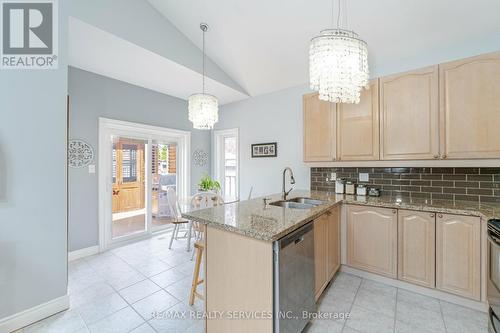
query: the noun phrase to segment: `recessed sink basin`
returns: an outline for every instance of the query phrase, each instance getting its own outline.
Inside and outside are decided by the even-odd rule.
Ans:
[[[298,203],[311,205],[316,206],[324,204],[325,202],[323,201],[310,198],[302,197],[297,197],[299,198],[295,198],[287,200],[289,202],[293,202]]]
[[[296,202],[288,201],[275,201],[277,202],[272,202],[268,204],[270,205],[287,208],[298,209],[310,209],[316,206],[309,204]]]

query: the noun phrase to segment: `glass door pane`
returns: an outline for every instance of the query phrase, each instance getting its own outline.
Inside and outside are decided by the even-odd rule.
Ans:
[[[224,190],[224,200],[228,202],[237,200],[237,141],[235,136],[224,137],[223,143],[224,149],[223,157],[224,156],[223,166],[224,170],[224,182],[223,186]]]
[[[146,166],[145,154],[147,141],[117,136],[113,136],[112,163],[112,239],[114,239],[146,231],[146,204],[145,200],[146,188],[145,168]]]
[[[166,228],[171,227],[171,223],[174,217],[169,206],[167,195],[167,190],[172,187],[177,193],[177,145],[174,143],[168,143],[157,141],[153,141],[151,152],[152,170],[152,196],[151,200],[152,206],[152,225],[153,231]]]

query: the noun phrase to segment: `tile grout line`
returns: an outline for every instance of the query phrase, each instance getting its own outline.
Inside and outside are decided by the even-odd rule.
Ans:
[[[105,317],[100,319],[94,323],[93,324],[110,317],[112,315],[128,307],[129,307],[135,312],[139,315],[139,317],[143,319],[143,318],[128,302],[119,292],[119,289],[116,289],[113,285],[109,284],[105,279],[106,282],[115,292],[127,305],[127,307],[122,308],[116,311],[111,313]],[[132,268],[135,269],[131,265],[126,262],[121,258],[115,254],[110,251],[112,255],[116,257],[124,262]],[[92,266],[93,265],[89,265],[98,275],[102,277]],[[130,332],[143,324],[142,322],[141,324],[129,331],[127,332]],[[142,280],[135,283],[131,285],[131,286],[136,284],[146,280]],[[87,327],[88,328],[87,324],[84,322]],[[142,275],[139,271],[138,273]],[[126,286],[125,288],[121,288],[123,289],[127,288]],[[88,329],[89,331],[90,333],[90,329]]]
[[[110,250],[111,255],[123,262],[139,274],[146,278],[145,279],[132,284],[119,290],[112,285],[107,282],[109,281],[104,280],[106,284],[108,284],[115,292],[134,312],[138,314],[140,318],[144,320],[144,322],[127,332],[129,332],[146,323],[156,332],[158,331],[148,323],[150,322],[137,312],[137,311],[118,291],[125,289],[134,285],[141,282],[148,280],[156,285],[161,288],[156,292],[163,290],[180,302],[177,298],[169,293],[161,287],[156,284],[145,275],[139,271],[132,265],[119,256],[114,253]],[[90,264],[85,258],[85,261],[93,271],[101,277],[103,276]],[[126,308],[125,307],[111,313],[107,316],[98,320],[94,324]],[[82,320],[89,331],[90,331],[86,322],[82,319]],[[141,300],[152,295],[151,294],[141,299]],[[78,315],[80,315],[79,311],[77,309]],[[161,272],[155,275],[161,274]],[[171,265],[165,263],[169,266]],[[162,260],[158,259],[159,260],[163,262]],[[172,269],[173,267],[168,268]]]
[[[446,325],[446,321],[444,319],[444,315],[442,307],[442,303],[441,300],[438,300],[439,304],[440,311],[441,315],[441,319],[442,319],[445,330],[445,332],[448,332],[448,329]]]
[[[354,296],[353,300],[349,309],[349,314],[351,314],[354,303],[360,289],[362,284],[365,279],[363,278],[361,278],[360,284],[358,286],[356,290],[356,292]],[[351,327],[347,326],[347,322],[350,318],[349,318],[345,320],[342,328],[342,332],[344,330],[346,326],[349,328]],[[348,316],[350,317],[350,315]]]

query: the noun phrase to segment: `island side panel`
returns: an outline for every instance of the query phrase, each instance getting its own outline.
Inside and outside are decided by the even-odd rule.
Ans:
[[[273,309],[273,254],[272,243],[258,240],[208,226],[206,237],[207,246],[206,269],[206,307],[209,315],[217,311],[223,311],[224,313],[242,311],[248,314],[272,313]],[[236,332],[243,333],[273,333],[273,323],[272,318],[262,319],[231,319],[225,318],[208,318],[207,323],[207,333],[232,333]]]

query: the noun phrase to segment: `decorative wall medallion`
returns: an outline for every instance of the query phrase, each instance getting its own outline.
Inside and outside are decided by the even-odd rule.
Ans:
[[[94,152],[92,146],[85,142],[80,140],[70,140],[68,144],[68,162],[70,167],[76,168],[80,168],[88,166],[92,161],[94,156]]]
[[[193,156],[194,164],[197,166],[203,167],[207,165],[208,159],[208,154],[204,151],[200,149],[196,149],[193,153]]]

